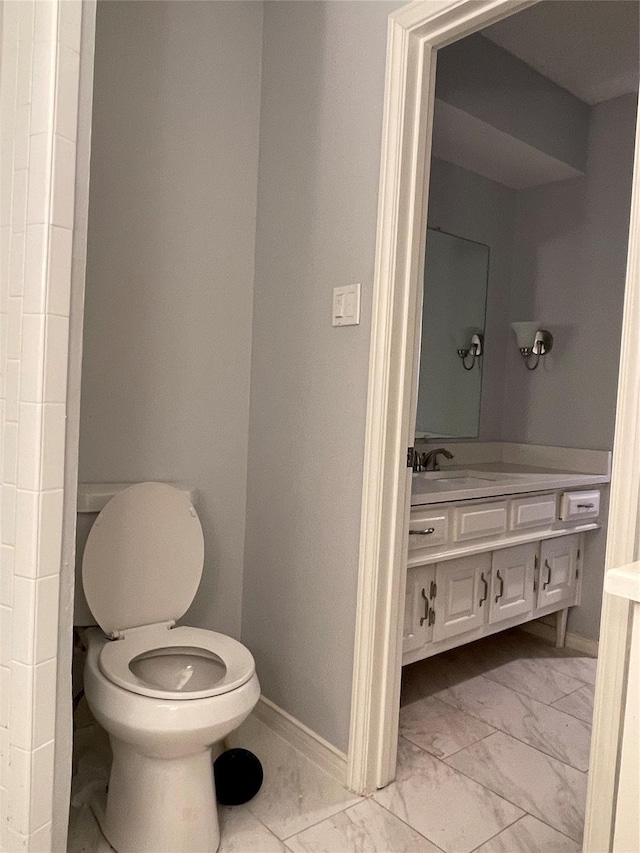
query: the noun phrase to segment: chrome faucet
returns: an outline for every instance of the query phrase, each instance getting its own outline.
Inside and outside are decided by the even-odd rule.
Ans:
[[[454,455],[445,448],[439,448],[433,450],[428,453],[424,454],[423,462],[424,470],[427,471],[439,471],[440,469],[438,457],[442,455],[449,460],[453,459]]]

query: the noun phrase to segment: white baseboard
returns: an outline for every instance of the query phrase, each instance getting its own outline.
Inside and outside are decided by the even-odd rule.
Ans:
[[[253,712],[254,716],[286,741],[303,755],[342,785],[346,787],[347,769],[347,756],[309,728],[265,697],[261,696]]]
[[[599,642],[567,631],[565,639],[565,647],[573,650],[582,652],[591,656],[598,657]],[[533,621],[519,625],[519,630],[527,632],[540,637],[555,644],[556,632],[555,627],[538,621]]]

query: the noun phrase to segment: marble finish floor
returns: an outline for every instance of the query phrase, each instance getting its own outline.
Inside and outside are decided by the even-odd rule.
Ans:
[[[528,633],[515,631],[502,633],[405,668],[403,678],[397,780],[368,799],[354,796],[253,717],[234,735],[234,745],[242,745],[259,755],[266,773],[263,788],[255,798],[244,806],[220,809],[221,853],[437,853],[580,853],[586,789],[591,714],[596,660],[578,652],[556,650]],[[108,853],[112,850],[104,841],[81,793],[72,809],[68,853]],[[80,766],[78,775],[95,776],[96,767]]]

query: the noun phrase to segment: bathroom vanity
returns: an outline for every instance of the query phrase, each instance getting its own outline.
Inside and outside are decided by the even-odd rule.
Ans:
[[[570,472],[502,462],[413,474],[403,644],[403,664],[408,664],[476,639],[557,612],[558,642],[563,644],[568,608],[580,603],[586,535],[600,527],[603,492],[609,480],[608,470],[597,473]]]

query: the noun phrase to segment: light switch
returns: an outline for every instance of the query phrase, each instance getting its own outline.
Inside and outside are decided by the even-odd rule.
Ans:
[[[358,325],[360,321],[360,283],[333,288],[333,295],[332,318],[332,326]]]

